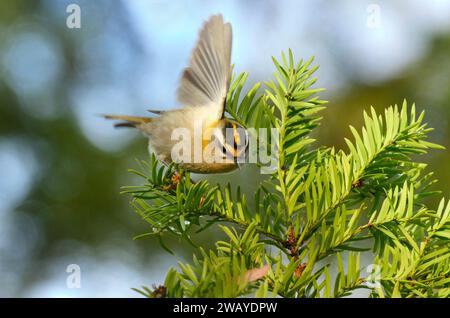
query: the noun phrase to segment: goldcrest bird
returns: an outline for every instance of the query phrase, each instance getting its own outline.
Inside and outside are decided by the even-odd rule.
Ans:
[[[225,117],[225,108],[226,98],[229,88],[232,69],[231,62],[232,32],[231,23],[224,23],[222,15],[215,15],[205,22],[200,32],[198,41],[191,57],[189,66],[183,71],[177,94],[177,100],[184,106],[179,109],[166,111],[148,110],[159,117],[142,117],[115,115],[104,115],[108,119],[121,120],[115,127],[136,127],[149,137],[149,146],[163,163],[177,162],[186,170],[197,173],[219,173],[231,171],[238,167],[238,159],[246,152],[248,137],[242,127],[230,119]],[[172,151],[178,141],[172,138],[173,130],[182,128],[190,135],[188,141],[192,148],[188,150],[188,155]],[[201,139],[200,147],[195,148],[196,125],[200,125]]]

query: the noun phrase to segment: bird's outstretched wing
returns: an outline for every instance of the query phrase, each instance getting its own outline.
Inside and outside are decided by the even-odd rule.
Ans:
[[[215,108],[220,119],[223,116],[226,96],[228,91],[231,74],[231,63],[232,29],[230,23],[224,23],[222,15],[214,15],[203,26],[196,46],[192,54],[189,67],[184,70],[178,90],[177,94],[179,102],[185,106],[209,106]]]

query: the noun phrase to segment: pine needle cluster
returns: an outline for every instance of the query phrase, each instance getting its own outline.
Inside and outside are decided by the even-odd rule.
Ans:
[[[276,70],[273,81],[255,85],[243,94],[247,73],[234,77],[226,103],[228,116],[247,128],[276,128],[279,132],[279,140],[270,140],[278,148],[277,168],[258,187],[250,201],[239,187],[212,185],[206,179],[193,183],[188,173],[173,165],[163,166],[153,155],[149,163],[144,162],[142,171],[133,171],[144,178],[143,185],[124,188],[124,192],[133,195],[132,204],[137,213],[151,226],[148,234],[157,237],[165,249],[163,237],[171,234],[189,242],[196,233],[216,225],[226,234],[227,240],[217,241],[213,250],[199,248],[192,261],[169,270],[163,285],[153,289],[145,287],[137,291],[149,297],[345,297],[360,288],[368,289],[369,297],[450,297],[450,203],[442,199],[437,207],[427,207],[422,199],[440,192],[429,190],[435,181],[432,173],[425,173],[426,164],[416,161],[420,154],[441,147],[426,140],[431,130],[424,121],[424,112],[417,113],[415,105],[390,106],[381,115],[372,108],[363,114],[364,124],[361,130],[349,127],[353,138],[345,140],[348,150],[314,146],[311,133],[319,124],[326,102],[316,95],[323,89],[311,88],[317,80],[313,76],[318,66],[312,67],[313,59],[296,62],[290,50],[280,61],[273,59]],[[372,272],[360,264],[363,255],[373,261]]]

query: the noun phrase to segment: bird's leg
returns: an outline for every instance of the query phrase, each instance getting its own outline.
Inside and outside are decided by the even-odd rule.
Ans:
[[[163,186],[163,190],[165,191],[176,190],[177,186],[181,181],[183,176],[183,170],[181,170],[181,172],[174,170],[170,180],[170,184],[168,185]],[[195,183],[189,176],[190,182],[191,184],[195,184]]]
[[[172,175],[170,180],[170,184],[163,186],[163,190],[165,191],[176,190],[177,187],[181,180],[181,174],[176,171],[174,171]]]

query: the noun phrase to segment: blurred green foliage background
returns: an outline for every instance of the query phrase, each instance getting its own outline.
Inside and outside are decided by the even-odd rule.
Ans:
[[[176,265],[176,259],[189,259],[193,249],[187,245],[168,238],[168,243],[176,252],[176,256],[168,255],[154,239],[131,240],[136,235],[145,233],[147,225],[132,212],[128,197],[119,195],[120,187],[141,182],[126,170],[137,167],[135,159],[148,159],[147,141],[134,131],[115,130],[97,115],[103,113],[123,113],[141,115],[149,108],[176,108],[175,92],[180,72],[187,62],[201,24],[209,15],[220,12],[233,24],[234,38],[233,60],[237,72],[250,71],[250,84],[269,79],[273,71],[270,57],[292,47],[296,57],[316,56],[316,63],[320,64],[318,85],[328,89],[323,97],[330,101],[320,128],[315,132],[318,144],[346,148],[343,138],[351,136],[347,125],[361,127],[363,110],[373,106],[378,110],[406,99],[426,111],[426,119],[434,129],[431,140],[450,148],[450,3],[445,1],[312,1],[180,1],[64,1],[7,0],[0,2],[0,284],[0,296],[54,297],[59,296],[139,296],[129,288],[161,282],[168,267]],[[433,151],[424,159],[440,181],[437,186],[447,198],[450,191],[450,151]],[[209,177],[214,182],[230,181],[243,185],[249,192],[259,176],[256,168],[248,167],[228,175]],[[82,26],[79,30],[66,27],[67,6],[72,2],[81,7]],[[68,264],[78,264],[81,269],[81,289],[69,289],[66,285]],[[212,231],[195,239],[199,245],[211,244]],[[379,20],[375,26],[367,22],[375,15]]]

